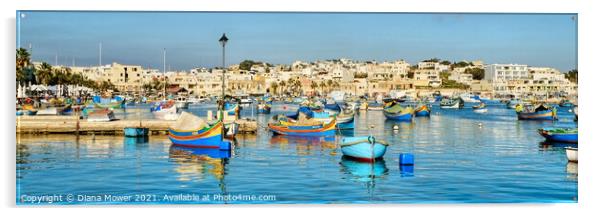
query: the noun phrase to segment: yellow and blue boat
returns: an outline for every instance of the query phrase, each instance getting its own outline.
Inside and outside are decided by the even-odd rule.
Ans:
[[[224,125],[220,117],[217,122],[210,124],[200,123],[201,120],[198,120],[198,117],[188,113],[182,113],[176,124],[177,125],[181,122],[187,122],[185,123],[193,122],[193,125],[200,125],[195,129],[179,129],[171,127],[167,130],[169,131],[168,136],[173,145],[194,148],[209,148],[225,150],[229,150],[231,146],[229,141],[223,141]]]
[[[517,115],[519,120],[553,120],[557,119],[556,113],[556,109],[542,104],[541,104],[537,106],[528,106],[525,108],[522,107],[522,105],[517,105],[516,109]]]
[[[403,107],[398,103],[392,102],[387,104],[383,110],[383,113],[387,119],[394,120],[400,120],[405,121],[412,120],[414,113],[414,109],[410,107]]]
[[[539,134],[545,138],[546,138],[546,141],[553,142],[574,143],[578,143],[578,128],[542,128],[538,129]]]
[[[269,128],[274,134],[279,135],[302,136],[334,136],[337,123],[335,118],[332,118],[329,123],[324,123],[307,125],[299,124],[301,123],[291,121],[287,122],[280,121],[279,123],[269,123],[268,126]]]
[[[430,116],[430,111],[431,111],[428,105],[424,104],[420,104],[415,108],[414,113],[416,117],[423,116]]]

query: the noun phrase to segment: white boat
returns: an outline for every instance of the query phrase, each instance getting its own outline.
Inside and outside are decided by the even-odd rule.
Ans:
[[[156,111],[154,111],[152,112],[154,116],[156,119],[165,120],[177,120],[179,116],[177,113],[177,109],[176,105],[173,105],[167,108],[162,108]]]
[[[461,97],[460,98],[466,103],[480,103],[481,101],[475,98],[475,96],[471,94],[463,94],[459,96]]]
[[[564,149],[566,150],[566,156],[569,162],[578,162],[578,148],[568,147]]]
[[[37,115],[57,115],[58,112],[56,107],[48,107],[45,109],[38,110]]]
[[[187,98],[182,96],[180,96],[176,98],[176,108],[179,109],[188,109],[190,103],[189,103]]]

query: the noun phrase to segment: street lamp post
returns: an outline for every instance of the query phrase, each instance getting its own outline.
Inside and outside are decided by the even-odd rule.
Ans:
[[[224,110],[225,102],[225,69],[226,71],[225,64],[225,47],[228,40],[228,39],[224,33],[220,39],[219,40],[220,43],[222,47],[222,102],[221,109]]]

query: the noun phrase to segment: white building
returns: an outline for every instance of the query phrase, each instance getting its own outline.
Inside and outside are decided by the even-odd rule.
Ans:
[[[484,79],[494,82],[502,81],[515,80],[520,80],[529,79],[529,73],[526,65],[512,64],[491,64],[485,66],[485,75]]]

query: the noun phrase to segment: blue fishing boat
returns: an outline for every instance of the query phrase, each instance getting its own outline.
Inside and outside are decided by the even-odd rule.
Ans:
[[[125,127],[124,130],[124,136],[129,137],[137,137],[148,136],[149,128],[141,127]]]
[[[346,137],[342,139],[341,147],[341,151],[344,156],[350,157],[357,160],[367,162],[372,162],[375,160],[382,158],[386,151],[389,144],[381,140],[378,140],[372,136],[363,136],[361,137]]]
[[[420,104],[415,108],[414,113],[416,117],[423,116],[430,116],[430,111],[431,111],[427,104]]]
[[[392,102],[387,104],[383,111],[383,113],[387,119],[392,120],[403,120],[407,121],[408,120],[412,120],[414,112],[414,109],[410,107],[403,107],[398,103]]]
[[[575,105],[571,102],[570,101],[570,100],[565,99],[563,100],[559,103],[560,108],[561,107],[572,107]]]
[[[515,109],[517,105],[524,103],[521,100],[517,99],[512,99],[510,100],[506,103],[506,108],[509,109]]]
[[[542,104],[536,106],[530,105],[523,107],[520,103],[516,108],[517,115],[519,120],[553,120],[557,119],[556,113],[556,109]]]
[[[336,119],[333,118],[329,123],[324,123],[305,125],[298,122],[287,121],[281,121],[277,123],[269,123],[268,126],[269,128],[274,134],[279,135],[302,136],[334,136],[336,127]]]
[[[576,128],[541,128],[539,129],[538,130],[539,134],[545,138],[546,138],[546,141],[553,142],[574,143],[578,143],[578,129]]]
[[[173,145],[197,148],[212,148],[225,150],[229,150],[231,147],[230,142],[223,140],[224,125],[220,118],[217,122],[211,124],[207,124],[203,122],[196,116],[186,112],[183,112],[176,123],[176,127],[170,127],[168,137]],[[186,124],[191,124],[191,121],[193,125],[198,125],[197,129],[181,129],[185,127],[177,125]]]
[[[228,115],[235,115],[238,119],[240,112],[240,107],[238,103],[236,103],[226,102],[224,106],[224,111],[227,112]]]

